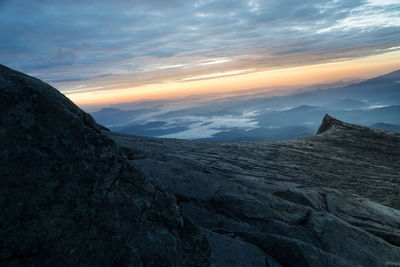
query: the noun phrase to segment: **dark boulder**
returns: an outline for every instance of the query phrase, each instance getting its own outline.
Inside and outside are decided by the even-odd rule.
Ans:
[[[95,123],[91,116],[81,110],[54,88],[38,80],[0,65],[0,247],[0,265],[5,266],[27,265],[32,266],[129,266],[155,265],[160,266],[183,265],[207,265],[209,260],[209,250],[207,241],[197,228],[181,216],[175,197],[149,181],[139,174],[112,140],[101,132],[103,128]]]

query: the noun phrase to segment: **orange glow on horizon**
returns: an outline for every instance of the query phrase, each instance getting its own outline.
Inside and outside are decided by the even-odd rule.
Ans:
[[[282,87],[295,89],[317,84],[330,83],[337,82],[344,79],[355,78],[360,78],[365,79],[384,74],[395,70],[400,69],[400,50],[388,53],[360,58],[340,61],[333,61],[326,63],[275,69],[259,70],[253,69],[233,70],[225,72],[211,73],[207,75],[198,76],[196,75],[192,78],[161,83],[148,84],[129,88],[119,88],[107,90],[100,90],[87,92],[65,93],[69,98],[77,104],[82,106],[91,105],[107,105],[125,102],[131,102],[141,100],[151,100],[180,99],[192,95],[206,95],[218,93],[227,93],[247,89],[275,87]],[[205,79],[196,79],[196,77],[203,78]]]

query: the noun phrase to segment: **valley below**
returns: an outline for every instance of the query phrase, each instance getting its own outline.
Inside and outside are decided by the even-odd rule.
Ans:
[[[96,123],[91,116],[83,111],[55,89],[39,80],[0,65],[0,211],[0,266],[270,266],[382,266],[400,263],[400,134],[344,122],[328,115],[321,116],[318,129],[313,136],[294,140],[267,142],[210,142],[136,136],[112,131]]]
[[[204,101],[200,99],[183,99],[179,101],[164,101],[127,103],[111,106],[91,113],[97,122],[112,130],[117,132],[142,136],[221,142],[244,141],[265,141],[288,140],[313,136],[317,130],[324,115],[327,114],[346,122],[400,133],[400,70],[385,75],[362,81],[358,81],[345,86],[331,85],[321,85],[319,89],[303,88],[285,92],[279,92],[283,95],[273,95],[269,92],[255,92],[248,90],[229,97],[222,97]]]

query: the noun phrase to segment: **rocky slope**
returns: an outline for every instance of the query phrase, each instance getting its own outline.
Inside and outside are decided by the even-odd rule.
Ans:
[[[213,143],[138,137],[110,132],[95,123],[91,118],[53,88],[37,80],[2,66],[0,70],[0,209],[0,264],[8,266],[18,265],[97,266],[109,265],[124,266],[382,266],[392,263],[400,263],[400,134],[372,129],[344,123],[328,116],[324,118],[317,135],[311,138],[267,143]]]
[[[139,174],[112,140],[99,131],[103,128],[96,124],[90,116],[82,111],[55,89],[38,80],[0,65],[0,215],[0,266],[168,266],[207,265],[209,261],[209,245],[203,234],[181,216],[175,197]]]
[[[211,262],[219,266],[329,266],[383,266],[388,262],[400,262],[400,186],[400,135],[344,123],[326,115],[316,136],[300,140],[262,143],[204,143],[191,141],[143,138],[109,132],[109,136],[128,152],[129,158],[142,174],[162,184],[177,196],[183,214],[193,223],[200,226],[207,235],[211,248]]]

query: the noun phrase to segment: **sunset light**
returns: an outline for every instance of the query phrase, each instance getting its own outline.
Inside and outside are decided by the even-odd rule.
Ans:
[[[114,81],[102,81],[104,87],[98,88],[87,88],[83,91],[67,93],[67,96],[77,103],[83,106],[114,104],[124,102],[143,100],[180,99],[194,95],[211,95],[220,96],[224,93],[248,89],[265,88],[265,91],[302,88],[311,85],[332,83],[345,80],[356,80],[368,78],[389,72],[394,69],[400,69],[400,53],[396,47],[396,51],[353,59],[346,59],[332,60],[329,62],[310,65],[264,70],[247,69],[213,73],[173,80],[172,76],[168,81],[157,83],[152,83],[130,87],[129,84],[129,78],[117,82],[125,84],[120,87],[115,86]],[[106,85],[110,82],[109,89]]]

